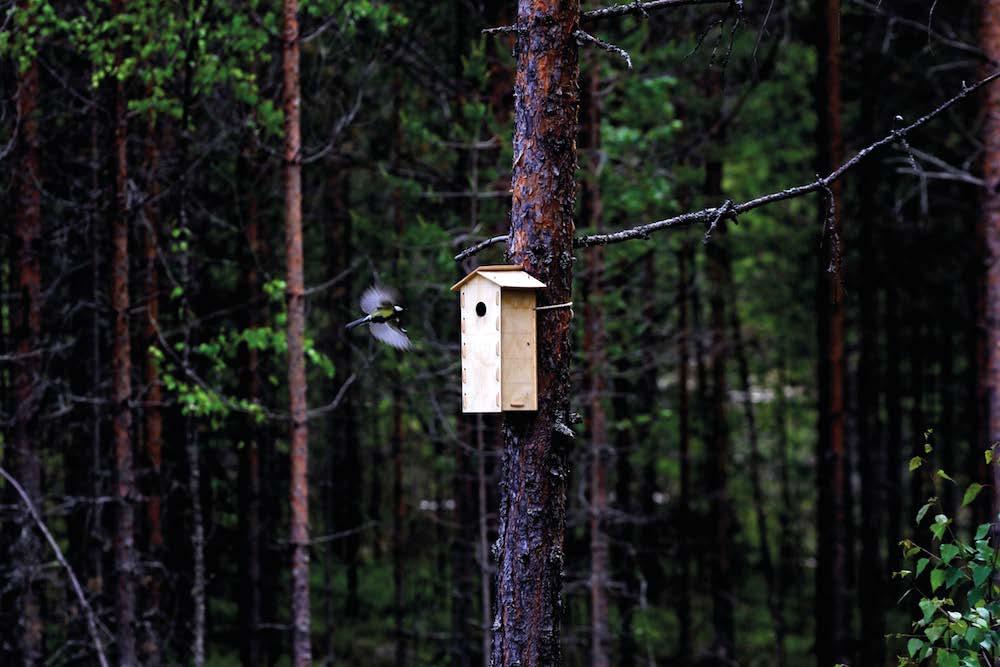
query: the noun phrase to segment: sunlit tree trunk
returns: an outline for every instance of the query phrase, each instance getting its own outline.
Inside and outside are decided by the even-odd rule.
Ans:
[[[987,88],[985,104],[986,118],[983,129],[983,175],[986,185],[984,189],[982,225],[986,259],[985,320],[988,375],[985,380],[988,433],[988,441],[982,447],[1000,441],[1000,87],[994,83]],[[982,5],[981,46],[993,63],[1000,59],[1000,0],[984,0]],[[1000,463],[994,463],[992,474],[994,490],[993,518],[1000,513],[1000,476]]]
[[[538,412],[506,414],[499,522],[497,590],[492,652],[493,667],[535,667],[560,664],[560,620],[566,492],[566,455],[571,435],[569,420],[570,311],[563,308],[538,313]],[[518,36],[512,182],[513,196],[507,257],[548,286],[539,292],[539,306],[561,304],[571,300],[578,99],[578,49],[573,34],[579,25],[579,0],[519,0],[517,24],[522,29]]]
[[[305,667],[311,663],[309,569],[309,510],[307,392],[304,352],[305,321],[302,219],[299,53],[300,49],[297,10],[297,0],[283,0],[283,62],[284,158],[283,172],[286,261],[288,377],[291,419],[290,446],[291,471],[290,480],[292,567],[292,642],[293,662],[296,667]]]

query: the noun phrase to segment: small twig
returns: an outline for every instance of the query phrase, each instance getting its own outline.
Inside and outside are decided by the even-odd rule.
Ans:
[[[558,309],[572,308],[574,302],[567,302],[558,304],[543,306],[536,306],[535,309],[537,311],[542,311]]]
[[[818,177],[817,181],[824,195],[824,199],[827,204],[827,209],[824,216],[823,226],[820,243],[829,235],[831,254],[827,272],[835,274],[839,280],[840,254],[840,240],[836,222],[836,198],[831,188]]]
[[[506,25],[483,29],[481,32],[485,35],[498,34],[506,34],[519,32],[519,27],[512,25]]]
[[[577,29],[573,34],[576,38],[579,45],[592,44],[603,50],[613,53],[620,56],[625,60],[627,66],[630,71],[633,67],[631,58],[628,52],[621,48],[613,44],[604,41],[582,30]]]
[[[27,508],[35,524],[43,534],[61,566],[65,569],[75,594],[85,613],[89,633],[97,654],[101,667],[108,667],[108,662],[97,629],[97,625],[94,613],[72,568],[65,558],[56,541],[41,518],[39,513],[29,496],[16,479],[0,465],[0,475],[14,488]]]
[[[727,213],[731,212],[734,204],[732,200],[726,200],[723,205],[717,209],[717,214],[713,219],[703,238],[703,243],[708,243],[711,239],[712,234],[722,220],[727,217]]]

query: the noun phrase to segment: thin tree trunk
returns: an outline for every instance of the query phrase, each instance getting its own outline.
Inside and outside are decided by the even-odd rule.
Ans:
[[[610,634],[608,617],[609,543],[605,522],[608,501],[607,482],[609,451],[606,414],[604,403],[606,365],[603,296],[604,251],[600,245],[589,250],[588,296],[585,308],[585,353],[588,360],[589,390],[588,394],[590,447],[590,493],[589,519],[590,543],[591,667],[609,667]],[[601,112],[599,67],[594,65],[585,79],[584,104],[585,119],[583,123],[582,142],[587,154],[588,172],[582,195],[584,222],[597,234],[603,227],[602,201],[599,183]]]
[[[986,346],[988,357],[988,375],[985,380],[988,432],[988,440],[983,447],[1000,440],[1000,87],[993,85],[987,88],[985,106],[986,118],[983,130],[983,175],[986,185],[983,189],[983,233],[987,263],[985,305]],[[981,42],[987,57],[994,61],[1000,57],[1000,0],[985,0],[982,5]],[[995,459],[992,474],[994,491],[993,518],[997,517],[1000,511],[1000,463]]]
[[[761,470],[763,459],[760,449],[759,436],[753,404],[749,364],[737,306],[738,301],[736,288],[730,271],[727,276],[730,299],[729,319],[742,394],[742,404],[750,449],[749,463],[751,490],[754,506],[754,515],[758,534],[761,571],[765,580],[767,604],[775,635],[775,665],[784,666],[787,661],[785,646],[786,629],[783,608],[780,604],[770,541],[770,532],[765,511],[767,501],[761,479]]]
[[[163,398],[158,359],[152,352],[153,346],[158,346],[159,306],[158,251],[159,211],[154,201],[159,195],[159,158],[155,117],[151,112],[148,121],[145,154],[145,166],[149,201],[144,207],[146,318],[144,332],[145,376],[146,392],[144,410],[144,442],[149,470],[146,482],[146,516],[148,533],[147,542],[148,555],[154,562],[161,559],[164,541],[161,518],[161,483],[160,472],[162,463],[163,421],[161,409]],[[161,584],[160,568],[154,567],[145,571],[147,597],[144,614],[145,639],[143,643],[144,665],[154,667],[160,663],[161,645],[159,637]]]
[[[725,226],[720,226],[706,249],[708,275],[710,286],[709,300],[711,319],[711,331],[710,369],[712,380],[711,413],[712,424],[709,469],[710,506],[713,523],[713,556],[711,560],[711,579],[714,641],[713,651],[715,659],[721,664],[727,664],[735,659],[734,588],[732,578],[732,542],[733,520],[728,487],[730,438],[727,410],[726,358],[729,352],[729,342],[725,333],[725,289],[730,269]],[[723,165],[719,162],[709,162],[706,166],[705,194],[712,199],[722,195]]]
[[[242,545],[240,557],[240,656],[242,665],[256,667],[262,664],[260,627],[262,620],[261,560],[262,550],[262,522],[260,441],[263,428],[251,415],[244,418],[245,437],[240,454],[239,483],[239,530]],[[262,325],[260,302],[262,296],[258,271],[261,249],[256,176],[257,170],[255,153],[246,147],[240,157],[240,202],[245,218],[245,236],[247,247],[246,270],[243,276],[243,290],[247,308],[245,327],[249,331]],[[251,402],[258,403],[261,399],[261,380],[259,351],[248,345],[242,352],[243,385]]]
[[[114,84],[114,158],[114,204],[112,208],[112,268],[111,305],[115,317],[112,360],[113,376],[113,403],[114,415],[113,430],[117,483],[117,513],[115,547],[115,562],[117,581],[115,602],[118,661],[122,667],[131,667],[137,664],[135,636],[136,608],[135,580],[137,567],[134,540],[134,514],[135,476],[131,435],[132,424],[131,352],[129,325],[129,215],[127,197],[127,168],[126,146],[127,136],[126,103],[123,83],[117,79]],[[113,0],[112,13],[117,16],[124,12],[124,0]],[[116,63],[121,63],[123,55],[120,50],[115,57]]]
[[[41,270],[39,260],[39,247],[41,235],[41,213],[38,104],[39,90],[39,66],[34,60],[19,75],[17,83],[20,159],[18,167],[13,173],[16,189],[14,243],[18,266],[17,293],[11,330],[19,359],[13,370],[14,395],[16,399],[13,456],[17,478],[34,504],[40,507],[42,477],[37,416],[44,389],[39,352],[41,329]],[[39,664],[43,657],[42,587],[34,580],[39,573],[41,545],[26,510],[22,515],[13,555],[18,571],[19,598],[17,613],[20,658],[25,665]]]
[[[567,469],[566,458],[571,432],[568,421],[570,346],[570,312],[565,308],[538,313],[538,411],[534,413],[510,413],[506,415],[499,523],[497,605],[492,652],[493,667],[535,667],[561,664],[560,621]],[[578,99],[578,50],[573,33],[579,27],[579,0],[519,0],[517,24],[522,28],[518,37],[512,182],[513,198],[507,255],[510,262],[517,263],[548,286],[539,292],[539,306],[560,304],[571,300]]]
[[[486,467],[486,442],[482,415],[477,415],[476,422],[477,462],[477,506],[478,528],[477,557],[480,567],[480,587],[482,626],[482,655],[484,667],[491,667],[491,659],[490,650],[492,638],[491,633],[491,616],[493,612],[492,597],[492,579],[489,559],[490,553],[489,535],[488,498]]]
[[[689,326],[690,272],[694,257],[694,249],[690,239],[685,239],[678,254],[679,282],[678,363],[678,427],[680,478],[679,516],[680,520],[678,549],[679,575],[677,598],[677,612],[679,628],[679,644],[678,655],[685,664],[691,658],[691,629],[692,625],[691,606],[691,526],[691,441],[689,395],[689,378],[691,334]]]
[[[859,210],[861,265],[860,297],[861,315],[861,351],[858,363],[859,459],[861,482],[861,564],[859,578],[859,603],[861,614],[861,664],[876,667],[885,664],[885,602],[881,544],[884,517],[885,451],[879,420],[880,381],[878,339],[879,255],[874,233],[877,225],[876,187],[870,186],[861,188],[861,203]],[[866,40],[869,45],[865,60],[865,88],[868,93],[863,97],[861,115],[863,124],[874,135],[878,117],[877,99],[885,68],[877,46],[883,26],[878,22],[873,22]],[[871,162],[864,165],[860,182],[870,184],[878,183],[878,164]]]
[[[291,420],[290,447],[291,469],[290,483],[292,564],[292,652],[294,667],[305,667],[311,663],[309,580],[309,506],[307,392],[304,353],[305,319],[302,220],[299,53],[299,35],[296,0],[283,0],[283,97],[284,119],[284,209],[286,254],[288,378]]]
[[[848,556],[846,540],[848,519],[845,502],[847,458],[844,425],[844,329],[844,300],[840,283],[837,241],[841,236],[838,206],[840,184],[831,185],[832,202],[822,199],[819,214],[824,226],[824,247],[829,247],[831,257],[820,257],[817,290],[819,361],[819,425],[817,482],[818,490],[816,600],[827,601],[816,605],[816,654],[819,667],[849,662],[847,587]],[[827,173],[842,162],[841,102],[840,0],[817,0],[818,31],[817,140],[818,150],[817,171]],[[835,272],[827,271],[832,264]]]

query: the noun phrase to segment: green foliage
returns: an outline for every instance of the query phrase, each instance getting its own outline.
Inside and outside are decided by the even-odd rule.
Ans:
[[[912,623],[912,633],[894,635],[906,641],[904,654],[898,656],[900,666],[935,664],[941,667],[977,667],[982,664],[993,665],[1000,654],[1000,589],[996,582],[998,550],[989,543],[990,524],[979,525],[971,540],[963,540],[953,532],[953,521],[939,499],[934,497],[921,507],[916,516],[916,524],[920,526],[932,509],[937,512],[927,528],[931,535],[930,543],[925,546],[910,538],[900,542],[904,557],[912,566],[893,575],[910,583],[903,600],[915,599],[920,616]],[[981,484],[972,483],[965,490],[962,506],[970,505],[984,488]],[[930,462],[919,455],[910,462],[910,470],[914,472]],[[933,477],[955,484],[953,478],[941,469],[934,471]],[[929,454],[934,450],[928,442],[924,451]]]

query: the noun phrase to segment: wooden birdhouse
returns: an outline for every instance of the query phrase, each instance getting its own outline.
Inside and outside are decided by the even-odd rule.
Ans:
[[[463,413],[496,413],[504,411],[535,411],[537,406],[536,290],[546,286],[521,269],[520,265],[481,266],[453,286],[452,291],[460,291],[462,370],[462,395]]]

